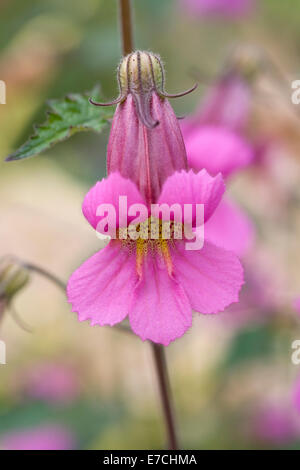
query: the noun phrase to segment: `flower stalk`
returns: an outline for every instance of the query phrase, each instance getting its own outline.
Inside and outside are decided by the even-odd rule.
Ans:
[[[47,279],[55,285],[64,292],[65,292],[66,287],[66,283],[59,278],[55,275],[51,273],[47,270],[37,265],[30,263],[24,262],[23,265],[27,270],[34,272]]]
[[[164,348],[164,346],[158,344],[152,343],[152,348],[158,381],[160,397],[161,399],[166,429],[167,429],[168,445],[168,450],[178,450],[178,441],[175,423],[175,418],[174,413],[173,402],[171,399],[171,389],[169,381],[166,358]]]
[[[123,55],[126,55],[132,52],[133,48],[132,20],[131,0],[120,0],[120,15],[121,31],[121,35]]]

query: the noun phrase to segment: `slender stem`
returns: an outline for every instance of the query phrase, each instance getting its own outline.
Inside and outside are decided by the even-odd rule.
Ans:
[[[121,28],[122,50],[124,56],[132,52],[133,48],[132,20],[131,0],[120,0],[120,18]]]
[[[13,319],[19,327],[28,333],[33,333],[33,329],[21,318],[12,304],[9,304],[9,308],[8,311]]]
[[[29,270],[37,273],[41,275],[49,280],[55,284],[61,289],[65,292],[66,288],[66,286],[65,282],[60,279],[55,275],[40,267],[31,263],[23,263],[23,266]]]
[[[152,342],[152,347],[154,358],[159,387],[159,391],[161,399],[165,422],[168,438],[168,448],[171,450],[178,450],[178,444],[173,405],[171,391],[168,374],[166,358],[164,348],[163,346],[153,343]]]
[[[65,293],[66,289],[66,283],[59,278],[55,275],[49,272],[45,269],[41,267],[31,263],[22,262],[23,266],[30,271],[35,272],[40,275],[44,277],[55,284],[58,287]],[[132,334],[131,333],[131,329],[125,325],[121,324],[118,324],[114,327],[121,331]]]

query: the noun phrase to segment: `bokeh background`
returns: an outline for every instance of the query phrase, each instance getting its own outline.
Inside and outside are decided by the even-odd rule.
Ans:
[[[252,136],[264,131],[273,144],[265,165],[255,164],[236,175],[228,186],[229,192],[252,220],[255,227],[255,240],[243,258],[248,281],[240,304],[217,316],[195,316],[193,327],[185,336],[168,347],[167,352],[182,447],[195,449],[286,448],[300,449],[299,367],[291,362],[292,342],[300,338],[300,319],[294,301],[300,294],[299,206],[300,196],[300,113],[291,102],[291,80],[300,79],[300,5],[293,0],[257,0],[251,11],[240,17],[191,14],[184,4],[175,0],[134,0],[135,40],[138,48],[152,50],[160,54],[166,64],[168,92],[175,92],[190,87],[196,75],[201,84],[194,94],[171,102],[178,115],[189,115],[199,106],[209,87],[222,72],[233,47],[251,43],[260,50],[264,58],[257,68],[263,83],[255,82],[253,97]],[[0,255],[12,254],[43,267],[65,280],[78,265],[100,247],[100,242],[81,214],[81,202],[88,188],[105,175],[105,156],[109,127],[101,134],[81,133],[39,156],[16,163],[4,163],[5,157],[27,139],[34,123],[44,121],[47,98],[59,98],[70,92],[84,92],[100,82],[104,98],[117,96],[115,73],[121,55],[116,0],[0,0],[0,78],[7,84],[7,103],[0,106]],[[150,449],[164,447],[164,432],[150,345],[133,336],[112,328],[90,327],[88,323],[79,323],[60,290],[39,275],[32,275],[30,284],[13,299],[13,307],[33,331],[29,334],[15,322],[7,309],[2,315],[0,338],[7,344],[7,365],[0,365],[0,448]]]

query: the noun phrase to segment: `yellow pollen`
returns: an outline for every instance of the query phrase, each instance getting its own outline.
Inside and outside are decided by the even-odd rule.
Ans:
[[[182,238],[181,234],[183,228],[181,224],[171,221],[163,221],[152,216],[146,220],[136,225],[131,225],[127,228],[119,228],[118,237],[124,246],[125,246],[136,253],[136,268],[138,276],[141,277],[144,258],[147,254],[154,255],[157,253],[163,258],[165,264],[169,275],[171,276],[173,272],[173,265],[170,250],[170,244],[174,244],[174,240]]]

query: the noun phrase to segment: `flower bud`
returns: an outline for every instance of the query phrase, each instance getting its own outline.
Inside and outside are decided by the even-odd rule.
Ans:
[[[198,130],[200,126],[207,125],[220,126],[228,128],[233,131],[244,135],[248,133],[248,129],[255,103],[255,87],[257,79],[269,68],[275,68],[272,64],[264,55],[261,49],[250,44],[248,45],[240,45],[231,50],[223,66],[221,74],[202,99],[199,107],[194,116],[185,120],[181,124],[181,130],[185,140]]]
[[[18,260],[8,256],[3,258],[0,262],[0,298],[9,302],[12,297],[21,289],[26,285],[29,280],[29,272]]]
[[[106,104],[90,101],[93,105],[102,106],[118,104],[112,123],[107,152],[107,174],[118,172],[124,177],[131,179],[137,186],[148,205],[156,201],[160,193],[164,181],[173,173],[187,168],[187,158],[184,144],[177,118],[167,99],[182,96],[194,90],[196,86],[179,94],[171,95],[164,91],[164,70],[160,57],[151,52],[135,51],[122,59],[118,68],[118,81],[121,95],[115,100]]]
[[[163,92],[164,72],[160,58],[156,55],[152,53],[138,51],[124,57],[119,65],[118,74],[121,95],[125,96],[129,92],[148,92],[154,90]]]
[[[123,58],[120,63],[118,69],[119,97],[112,101],[107,103],[97,103],[90,99],[91,104],[98,106],[108,106],[121,103],[125,101],[127,97],[131,94],[135,104],[139,119],[146,128],[153,128],[159,124],[158,120],[151,117],[151,96],[154,92],[161,98],[174,98],[183,96],[193,91],[197,86],[197,84],[190,89],[177,94],[169,94],[164,89],[164,69],[160,57],[152,52],[142,51],[135,51]]]

